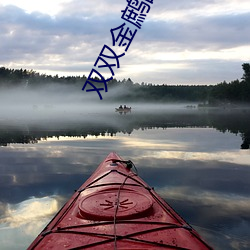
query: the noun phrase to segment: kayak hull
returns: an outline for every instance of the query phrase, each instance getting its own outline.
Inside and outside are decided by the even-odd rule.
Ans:
[[[89,179],[78,189],[72,197],[38,236],[28,249],[106,249],[151,249],[213,249],[203,241],[197,232],[186,222],[150,187],[130,168],[134,165],[129,161],[124,161],[115,153],[110,153],[104,161],[99,166]]]

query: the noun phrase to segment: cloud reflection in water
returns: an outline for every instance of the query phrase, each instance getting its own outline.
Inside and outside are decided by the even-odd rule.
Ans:
[[[54,215],[59,209],[62,204],[60,204],[60,197],[53,196],[49,197],[37,198],[34,197],[17,204],[6,204],[4,214],[0,218],[0,241],[4,249],[22,249],[24,245],[28,245],[37,235],[45,226],[47,223]]]
[[[229,133],[224,133],[208,128],[168,128],[166,129],[134,130],[131,135],[119,133],[115,136],[104,136],[80,138],[52,138],[33,145],[29,144],[24,146],[19,144],[13,144],[0,152],[1,156],[0,168],[2,181],[0,185],[1,190],[0,197],[2,201],[1,210],[5,214],[1,217],[0,224],[2,224],[1,238],[10,240],[13,234],[17,234],[17,246],[25,238],[22,248],[32,242],[31,232],[38,233],[49,220],[50,214],[43,214],[48,207],[55,212],[59,209],[58,198],[52,195],[56,194],[68,198],[74,189],[78,188],[110,151],[116,151],[125,159],[131,159],[137,167],[140,175],[148,184],[152,186],[190,223],[205,230],[201,229],[202,233],[219,249],[243,249],[243,243],[249,247],[250,204],[249,197],[250,190],[249,186],[250,172],[249,164],[250,156],[248,151],[236,150],[242,138]],[[25,218],[33,221],[25,224]],[[38,198],[28,199],[31,195]],[[224,236],[218,238],[219,233]]]

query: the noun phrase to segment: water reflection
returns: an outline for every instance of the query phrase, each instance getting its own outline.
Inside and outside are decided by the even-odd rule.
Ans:
[[[58,211],[62,204],[59,203],[60,197],[52,197],[35,198],[31,198],[20,203],[14,204],[4,204],[3,214],[1,210],[2,217],[1,215],[0,220],[0,233],[1,249],[24,249],[24,247],[29,245],[30,241],[30,238],[34,238],[37,234],[37,230],[42,230],[46,224],[47,221]]]
[[[113,122],[97,123],[90,127],[84,123],[53,123],[42,129],[40,125],[26,127],[26,134],[37,140],[36,144],[26,144],[12,143],[15,133],[25,134],[23,129],[9,128],[5,134],[8,147],[0,147],[0,240],[2,249],[25,249],[58,209],[91,174],[108,153],[115,150],[125,159],[130,159],[136,164],[140,176],[150,185],[189,222],[196,227],[203,236],[217,249],[250,249],[250,243],[250,188],[249,184],[250,176],[250,155],[248,150],[240,150],[242,139],[241,133],[248,130],[249,125],[244,125],[232,125],[234,117],[228,118],[222,117],[218,114],[212,117],[202,113],[198,115],[196,111],[183,117],[182,113],[165,113],[162,118],[160,114],[152,115],[140,114],[139,118],[132,113],[126,116],[115,116]],[[215,124],[227,120],[226,125],[216,127]]]
[[[60,136],[81,137],[85,138],[89,135],[96,136],[104,136],[108,135],[113,136],[120,132],[129,134],[138,129],[165,128],[174,128],[207,127],[214,128],[223,133],[227,131],[234,134],[241,136],[242,140],[239,145],[239,148],[248,149],[250,144],[250,109],[240,110],[203,110],[197,109],[187,110],[182,107],[174,110],[161,107],[154,108],[146,110],[139,106],[130,114],[124,116],[111,111],[112,110],[108,105],[108,109],[102,112],[91,113],[77,112],[55,112],[55,111],[39,118],[28,120],[23,120],[19,118],[18,123],[14,120],[2,120],[0,123],[0,145],[6,146],[12,143],[37,143],[39,140],[54,137],[60,138]]]
[[[36,198],[34,197],[17,204],[7,204],[4,210],[5,212],[5,217],[2,219],[0,221],[3,225],[7,225],[12,228],[16,228],[21,226],[26,225],[25,233],[29,233],[30,234],[34,231],[30,229],[36,220],[39,223],[41,223],[42,219],[52,215],[57,212],[59,208],[57,200],[55,197],[50,197]],[[31,224],[30,226],[26,226],[29,224]]]

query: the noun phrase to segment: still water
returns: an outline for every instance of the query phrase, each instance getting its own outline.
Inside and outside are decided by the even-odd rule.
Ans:
[[[111,151],[115,151],[123,158],[132,160],[136,166],[141,177],[151,186],[216,249],[250,249],[250,152],[249,148],[250,134],[250,110],[210,110],[188,109],[184,106],[174,107],[168,106],[158,107],[154,109],[143,108],[135,105],[131,113],[121,114],[113,112],[114,107],[105,113],[99,111],[93,112],[81,112],[70,110],[47,112],[42,114],[43,110],[39,111],[40,116],[24,117],[5,117],[0,120],[0,237],[1,249],[25,249],[78,187],[87,179],[100,163]]]

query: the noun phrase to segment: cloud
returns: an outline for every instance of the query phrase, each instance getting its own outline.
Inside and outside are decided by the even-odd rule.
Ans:
[[[84,3],[80,0],[75,0],[65,3],[64,8],[59,14],[65,16],[63,15],[70,16],[77,16],[90,18],[92,17],[96,18],[97,17],[104,17],[105,19],[115,17],[120,15],[121,13],[122,7],[123,9],[126,5],[126,1],[121,1],[107,0],[103,1],[95,0],[87,1],[83,4]]]
[[[242,57],[242,48],[249,49],[250,29],[248,23],[250,22],[249,1],[243,0],[240,5],[233,0],[207,1],[186,1],[168,2],[160,0],[153,4],[141,30],[138,31],[132,44],[122,61],[121,68],[115,72],[115,77],[121,79],[130,77],[136,82],[149,81],[155,83],[199,83],[203,84],[216,83],[226,80],[230,81],[241,77],[241,64],[250,59],[245,53]],[[36,11],[28,12],[20,7],[12,5],[0,5],[0,52],[1,56],[0,63],[4,66],[8,67],[33,69],[37,71],[62,75],[88,75],[104,44],[112,45],[110,29],[119,26],[125,21],[121,19],[121,12],[126,6],[126,1],[105,0],[101,2],[96,0],[82,2],[78,0],[65,2],[53,17],[48,13]]]
[[[173,52],[179,51],[187,50],[208,49],[216,50],[247,45],[250,37],[250,33],[245,33],[249,29],[248,23],[250,22],[250,13],[242,13],[244,14],[232,15],[226,15],[207,17],[202,16],[192,18],[187,23],[180,20],[169,22],[166,20],[160,20],[147,23],[144,28],[145,32],[141,32],[139,38],[139,42],[145,40],[151,42],[155,41],[165,43],[167,49],[171,50]],[[244,38],[241,36],[245,32]]]

